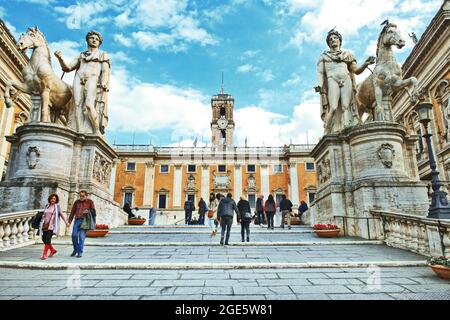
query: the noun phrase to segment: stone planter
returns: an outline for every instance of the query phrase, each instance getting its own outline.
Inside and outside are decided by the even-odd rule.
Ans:
[[[91,238],[102,237],[103,237],[110,231],[106,229],[97,229],[95,230],[89,230],[86,232],[86,236]]]
[[[445,279],[450,280],[450,267],[445,266],[441,265],[433,265],[429,264],[428,266],[441,278]]]
[[[131,225],[142,225],[147,221],[144,219],[131,219],[133,220],[128,220],[128,224]]]
[[[340,232],[340,229],[334,229],[332,230],[314,230],[314,231],[318,237],[323,238],[334,238],[338,236]]]

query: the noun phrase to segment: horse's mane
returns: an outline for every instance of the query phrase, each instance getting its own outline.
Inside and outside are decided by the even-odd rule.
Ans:
[[[377,43],[376,56],[378,59],[379,55],[379,51],[381,47],[381,41],[384,35],[388,29],[388,28],[393,27],[397,28],[397,25],[393,23],[388,23],[390,22],[386,23],[379,35]]]
[[[48,54],[48,61],[50,65],[51,66],[52,66],[51,57],[50,49],[49,48],[48,43],[43,33],[38,29],[29,29],[33,32],[35,32],[39,33],[39,35],[43,38]]]

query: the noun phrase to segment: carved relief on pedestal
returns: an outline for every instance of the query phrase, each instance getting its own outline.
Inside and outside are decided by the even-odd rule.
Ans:
[[[318,162],[317,166],[317,170],[318,180],[320,184],[323,184],[330,180],[331,176],[331,163],[329,158],[325,156],[322,160]]]
[[[39,162],[40,156],[40,151],[38,147],[34,146],[30,146],[27,151],[26,158],[27,156],[27,161],[29,169],[35,169],[38,162]]]
[[[377,152],[379,158],[383,164],[386,168],[391,168],[393,164],[393,161],[395,157],[395,153],[394,146],[388,143],[381,145]]]
[[[112,166],[113,165],[102,156],[100,154],[96,153],[94,158],[93,171],[93,179],[102,184],[109,186],[111,174]]]

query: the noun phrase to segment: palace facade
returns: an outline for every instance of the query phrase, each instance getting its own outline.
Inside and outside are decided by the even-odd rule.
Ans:
[[[6,108],[4,102],[4,95],[6,83],[9,79],[18,82],[23,82],[21,71],[24,66],[28,64],[29,60],[25,54],[17,49],[17,43],[14,37],[3,21],[0,18],[0,182],[5,176],[9,155],[10,143],[6,141],[5,137],[14,133],[16,128],[28,122],[29,116],[29,111],[31,107],[31,100],[28,95],[18,94],[15,98],[14,108]]]
[[[429,125],[429,130],[432,135],[432,146],[441,180],[446,188],[450,191],[450,0],[445,0],[437,13],[421,37],[417,42],[411,53],[402,66],[404,79],[414,76],[418,79],[422,99],[433,103],[433,118]],[[417,153],[417,166],[420,179],[426,181],[431,181],[431,172],[426,142],[423,136],[424,130],[418,119],[418,115],[410,101],[408,95],[405,91],[401,91],[393,98],[393,107],[394,117],[397,122],[404,124],[410,135],[416,135],[418,139],[416,147]]]
[[[120,158],[114,168],[116,180],[111,187],[114,192],[114,199],[121,204],[128,202],[133,206],[146,208],[153,207],[166,211],[182,210],[185,200],[190,198],[196,205],[202,197],[207,203],[211,192],[224,194],[231,192],[235,200],[239,200],[240,195],[246,195],[253,208],[259,194],[264,195],[265,200],[271,193],[278,203],[283,194],[290,198],[294,206],[298,206],[301,200],[312,203],[316,190],[316,172],[314,160],[310,155],[313,145],[292,145],[281,147],[236,147],[233,142],[233,135],[236,125],[234,121],[234,99],[231,95],[224,93],[222,88],[221,93],[212,97],[211,102],[211,147],[188,148],[174,147],[156,147],[149,145],[115,145],[114,147]]]

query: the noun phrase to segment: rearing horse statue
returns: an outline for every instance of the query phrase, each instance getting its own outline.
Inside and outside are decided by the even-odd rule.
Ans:
[[[402,79],[402,70],[395,59],[392,46],[396,46],[400,49],[404,47],[405,42],[399,33],[395,24],[384,21],[384,26],[379,36],[377,45],[376,64],[373,73],[358,86],[356,98],[358,103],[358,110],[360,118],[366,113],[371,114],[371,120],[380,121],[394,121],[391,106],[391,97],[393,93],[398,91],[403,88],[407,91],[411,99],[412,103],[416,103],[418,96],[418,83],[417,79],[413,77],[406,79]],[[405,87],[412,87],[412,93],[411,95]]]
[[[25,83],[8,80],[5,90],[5,104],[9,109],[12,105],[10,92],[12,87],[24,93],[31,95],[40,95],[41,99],[41,122],[56,122],[57,118],[67,125],[69,117],[74,105],[73,103],[71,87],[59,78],[54,72],[51,65],[51,57],[49,48],[44,36],[37,27],[27,29],[27,34],[22,34],[18,42],[18,49],[22,51],[29,49],[34,49],[30,60],[30,64],[23,68],[22,73]],[[50,105],[52,110],[50,111]]]

